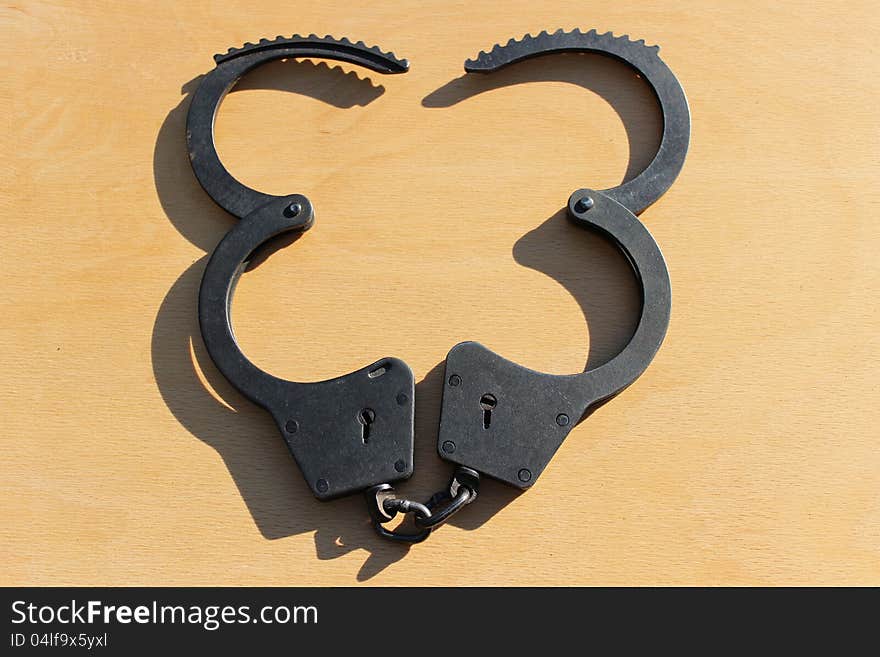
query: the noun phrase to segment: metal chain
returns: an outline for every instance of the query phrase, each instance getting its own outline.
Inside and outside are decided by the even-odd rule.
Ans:
[[[397,497],[392,486],[388,484],[381,484],[366,491],[367,504],[376,530],[382,536],[391,540],[412,543],[420,542],[426,539],[433,530],[476,499],[479,485],[479,473],[469,468],[458,466],[447,489],[436,493],[424,504],[419,502]],[[420,530],[413,533],[404,533],[387,529],[383,526],[399,514],[413,514],[415,526]]]

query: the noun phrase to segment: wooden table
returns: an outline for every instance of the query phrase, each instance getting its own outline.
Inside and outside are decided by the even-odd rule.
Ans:
[[[3,146],[4,300],[0,329],[3,365],[0,584],[550,585],[587,584],[880,584],[880,475],[878,151],[878,15],[873,3],[645,2],[588,6],[581,2],[376,2],[360,7],[309,2],[21,2],[2,11]],[[644,377],[574,430],[534,489],[521,496],[488,481],[478,502],[424,543],[408,551],[374,537],[358,497],[327,504],[313,500],[268,415],[235,393],[207,359],[196,325],[196,293],[207,255],[234,222],[198,188],[185,155],[184,122],[190,96],[215,53],[260,37],[311,31],[364,39],[411,59],[411,72],[390,79],[346,66],[291,62],[272,63],[246,79],[224,104],[215,129],[222,158],[238,179],[268,193],[306,193],[317,207],[317,226],[294,245],[278,250],[242,278],[234,303],[235,327],[244,351],[260,366],[284,378],[308,381],[341,375],[389,354],[404,358],[417,374],[416,475],[402,490],[419,499],[444,485],[451,469],[434,455],[443,363],[449,347],[471,338],[531,368],[565,374],[603,363],[627,342],[639,309],[638,289],[622,256],[601,238],[568,225],[560,209],[576,187],[609,187],[637,174],[654,155],[660,123],[652,94],[624,65],[600,57],[566,56],[534,60],[489,78],[462,77],[462,61],[497,41],[556,26],[610,29],[655,43],[689,95],[693,120],[691,151],[681,176],[660,202],[641,215],[667,257],[673,285],[673,315],[666,342]]]

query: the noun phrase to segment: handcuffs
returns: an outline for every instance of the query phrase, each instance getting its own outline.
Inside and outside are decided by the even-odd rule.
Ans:
[[[658,55],[659,47],[605,33],[557,30],[498,45],[465,63],[465,72],[487,74],[531,57],[564,52],[595,53],[611,56],[631,66],[655,92],[663,115],[662,138],[655,158],[639,176],[607,190],[578,189],[569,198],[566,211],[572,224],[602,233],[625,254],[640,284],[642,307],[637,327],[626,347],[608,363],[576,375],[552,375],[528,369],[498,355],[477,342],[462,342],[447,354],[437,448],[440,457],[457,465],[449,487],[423,504],[396,496],[392,484],[412,476],[414,445],[414,375],[401,359],[386,357],[350,374],[321,382],[302,383],[280,379],[256,367],[239,349],[229,315],[236,282],[259,245],[281,234],[309,229],[316,219],[312,203],[302,193],[275,197],[250,188],[235,179],[220,162],[213,139],[214,118],[225,95],[245,73],[271,60],[302,57],[330,59],[359,65],[381,74],[406,73],[408,62],[361,42],[312,35],[260,40],[215,56],[216,67],[202,78],[187,115],[186,138],[192,168],[201,186],[218,205],[240,220],[214,249],[204,272],[199,292],[198,316],[205,347],[219,370],[242,395],[270,412],[313,494],[322,501],[363,492],[376,530],[385,538],[413,543],[422,541],[439,525],[476,499],[482,474],[522,490],[532,487],[574,425],[636,380],[651,362],[665,336],[670,316],[670,281],[665,261],[655,240],[637,217],[670,187],[683,166],[689,142],[690,114],[683,88]],[[385,525],[400,513],[413,515],[416,531],[388,530]]]

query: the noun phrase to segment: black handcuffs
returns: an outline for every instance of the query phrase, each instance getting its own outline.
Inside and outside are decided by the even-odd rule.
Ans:
[[[225,95],[243,75],[270,60],[305,57],[331,59],[359,65],[382,74],[406,73],[408,62],[360,42],[316,36],[267,39],[215,56],[216,67],[202,79],[187,114],[186,138],[192,169],[203,188],[218,205],[241,220],[217,245],[205,269],[199,293],[198,312],[201,331],[208,352],[221,373],[247,398],[270,412],[314,495],[323,501],[363,491],[377,531],[384,537],[409,542],[423,541],[434,528],[476,499],[482,474],[522,490],[533,485],[573,426],[600,404],[624,390],[649,366],[665,335],[670,317],[670,283],[665,261],[653,237],[636,217],[667,190],[682,168],[689,142],[690,118],[685,94],[674,75],[658,56],[659,47],[605,33],[560,30],[498,45],[464,64],[468,73],[490,73],[530,57],[559,52],[587,52],[612,56],[632,66],[654,90],[663,114],[663,134],[656,157],[639,176],[615,188],[598,191],[582,188],[571,195],[566,209],[573,224],[603,233],[626,255],[640,284],[643,311],[628,346],[606,364],[580,374],[560,376],[530,370],[501,357],[475,341],[457,344],[447,355],[438,441],[438,456],[457,465],[449,487],[424,504],[397,497],[391,484],[412,476],[414,444],[414,376],[404,361],[388,357],[344,376],[316,383],[299,383],[280,379],[261,370],[245,357],[236,342],[229,314],[236,281],[259,245],[283,233],[309,230],[315,219],[312,203],[303,195],[273,196],[251,189],[232,177],[221,163],[213,141],[214,118]],[[409,534],[388,530],[385,525],[400,513],[412,513],[417,530]]]

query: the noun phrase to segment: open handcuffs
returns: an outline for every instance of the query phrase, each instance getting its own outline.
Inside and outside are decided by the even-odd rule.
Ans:
[[[670,317],[670,283],[665,261],[655,240],[636,216],[657,200],[670,186],[682,168],[689,142],[690,118],[686,97],[677,79],[658,56],[659,47],[605,33],[558,30],[507,42],[464,63],[466,72],[486,74],[531,57],[560,52],[598,53],[616,58],[631,66],[653,88],[663,115],[662,139],[656,157],[640,175],[614,188],[604,190],[578,189],[568,199],[567,214],[573,224],[602,233],[626,255],[641,286],[642,309],[636,330],[625,348],[608,363],[580,374],[554,375],[533,371],[505,359],[475,341],[457,344],[447,355],[438,440],[438,456],[457,465],[449,487],[424,504],[397,497],[391,484],[412,476],[414,445],[414,375],[402,360],[388,357],[342,377],[314,383],[289,382],[262,371],[244,356],[236,341],[229,314],[235,285],[253,252],[263,243],[283,233],[308,230],[315,219],[312,203],[303,195],[273,196],[251,189],[232,177],[220,162],[213,139],[214,118],[225,95],[244,74],[271,60],[302,57],[330,59],[356,64],[385,75],[407,72],[408,62],[360,42],[316,36],[267,39],[215,56],[216,67],[202,79],[188,111],[186,136],[191,165],[202,187],[220,207],[242,220],[228,232],[212,253],[201,282],[198,306],[200,329],[208,352],[219,370],[242,395],[270,412],[313,494],[322,501],[354,493],[364,493],[376,529],[383,537],[409,542],[423,541],[433,529],[476,499],[481,474],[523,490],[533,485],[572,428],[591,411],[630,385],[649,365],[664,338]],[[384,527],[399,513],[412,513],[417,530],[408,533]]]

